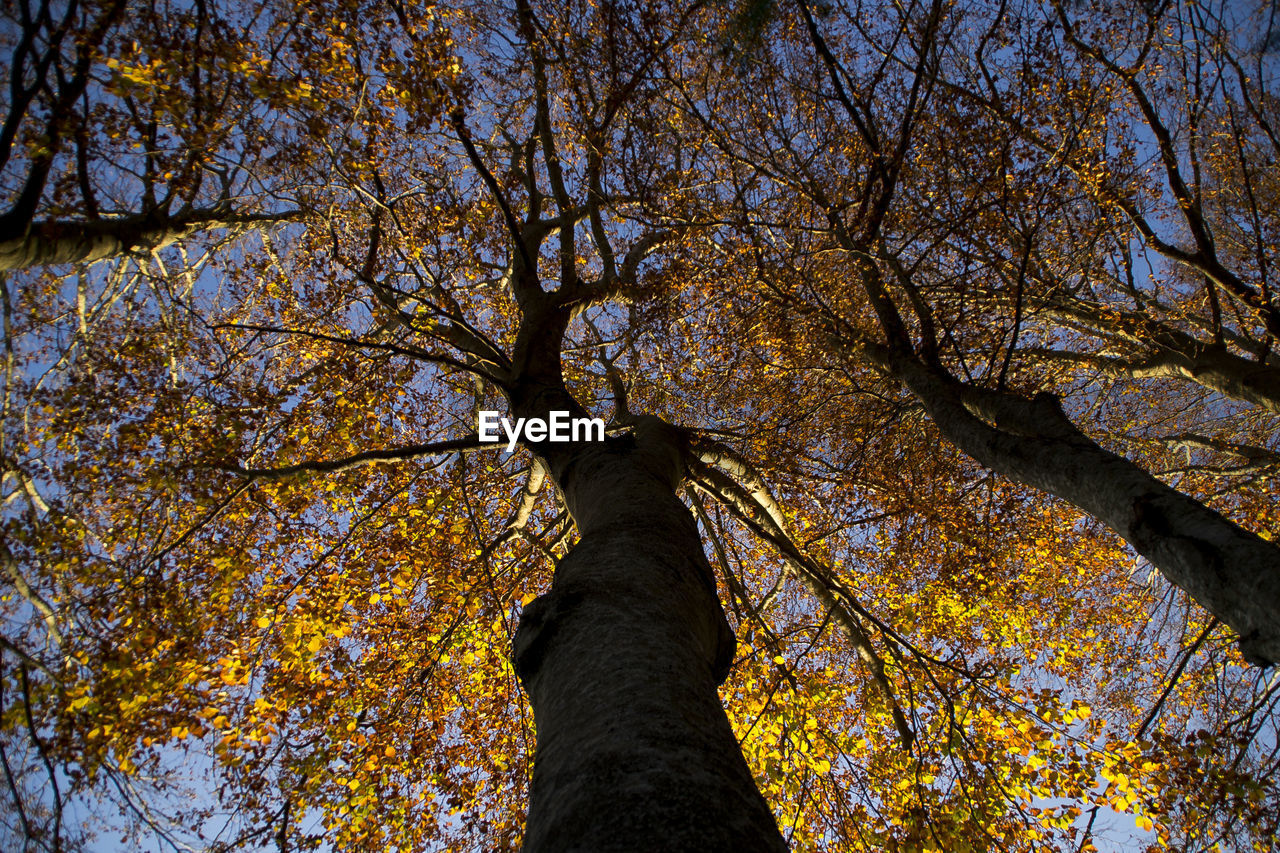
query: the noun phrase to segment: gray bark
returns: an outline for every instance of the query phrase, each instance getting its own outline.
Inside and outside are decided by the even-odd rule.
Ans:
[[[53,264],[86,263],[127,254],[161,249],[200,231],[284,221],[296,218],[297,212],[282,214],[232,214],[224,211],[196,210],[171,216],[157,214],[84,221],[44,221],[34,223],[23,233],[0,239],[0,272]]]
[[[514,642],[515,666],[536,713],[537,746],[524,851],[781,851],[787,848],[744,760],[716,692],[731,667],[735,647],[693,517],[674,493],[682,477],[680,435],[657,418],[643,418],[632,435],[544,454],[579,529],[581,540],[558,566],[551,589],[525,608]]]
[[[1042,359],[1080,363],[1095,367],[1112,376],[1136,378],[1173,378],[1191,381],[1211,390],[1280,413],[1280,369],[1264,348],[1242,336],[1218,330],[1224,336],[1221,342],[1207,342],[1144,313],[1106,308],[1082,299],[1072,300],[1061,299],[1046,303],[1042,312],[1044,316],[1107,342],[1106,353],[1024,349],[1019,354]],[[1238,355],[1227,348],[1227,342],[1242,349],[1247,355]]]
[[[1112,377],[1125,377],[1134,379],[1165,378],[1191,381],[1213,391],[1280,414],[1280,371],[1275,366],[1246,359],[1216,347],[1204,344],[1195,352],[1167,349],[1132,356],[1037,349],[1020,350],[1019,355],[1039,360],[1075,363],[1095,368]]]
[[[1240,649],[1250,663],[1265,666],[1280,662],[1280,548],[1237,525],[1191,497],[1174,490],[1137,465],[1097,445],[1070,422],[1051,395],[1040,395],[1031,400],[1006,392],[974,388],[942,376],[913,357],[888,357],[892,371],[915,393],[942,434],[976,461],[1011,479],[1061,497],[1111,527],[1172,582],[1240,635]]]
[[[1160,352],[1145,360],[1134,360],[1128,370],[1136,379],[1145,376],[1168,376],[1190,380],[1219,393],[1280,413],[1280,371],[1271,365],[1258,363],[1242,358],[1217,347],[1206,347],[1202,351],[1190,354],[1182,352]]]

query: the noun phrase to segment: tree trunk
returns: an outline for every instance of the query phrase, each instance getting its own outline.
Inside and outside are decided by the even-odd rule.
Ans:
[[[298,217],[297,211],[280,214],[235,214],[210,210],[196,210],[173,215],[141,214],[117,218],[86,221],[46,221],[34,223],[23,233],[0,237],[0,272],[54,264],[86,263],[131,253],[153,251],[169,246],[197,232],[216,229],[290,221]]]
[[[1043,309],[1043,314],[1101,339],[1115,355],[1102,355],[1092,352],[1069,352],[1033,349],[1020,352],[1046,359],[1086,364],[1102,370],[1109,375],[1136,378],[1176,378],[1192,381],[1208,389],[1280,413],[1280,369],[1268,360],[1266,350],[1242,336],[1218,330],[1226,338],[1224,343],[1207,342],[1143,313],[1099,306],[1088,301],[1063,299],[1050,302]],[[1226,341],[1236,345],[1252,357],[1238,355],[1226,348]]]
[[[1214,391],[1261,407],[1280,414],[1280,371],[1268,364],[1262,364],[1234,355],[1221,347],[1207,346],[1197,353],[1165,352],[1153,354],[1149,360],[1135,360],[1130,373],[1138,379],[1144,375],[1171,376],[1188,379]]]
[[[1208,389],[1280,414],[1280,368],[1241,357],[1220,347],[1196,342],[1193,347],[1178,349],[1166,347],[1130,356],[1112,356],[1095,353],[1038,349],[1022,350],[1020,355],[1048,362],[1063,362],[1087,365],[1111,377],[1143,378],[1166,378],[1190,381]]]
[[[915,393],[942,434],[979,463],[1011,479],[1063,498],[1111,527],[1172,582],[1240,635],[1240,649],[1249,662],[1266,667],[1280,660],[1280,548],[1237,525],[1191,497],[1174,490],[1128,460],[1101,447],[1073,426],[1050,394],[1029,400],[1011,393],[974,388],[939,375],[914,357],[890,357],[893,372]]]
[[[581,540],[558,566],[551,589],[525,608],[514,642],[515,666],[536,713],[537,745],[524,849],[528,851],[782,851],[786,846],[744,760],[716,692],[732,664],[736,640],[726,622],[693,517],[674,494],[683,474],[679,432],[655,418],[643,418],[632,435],[545,455],[579,529]]]

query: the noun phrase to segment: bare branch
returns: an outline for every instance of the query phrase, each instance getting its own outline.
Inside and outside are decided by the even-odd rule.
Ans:
[[[400,447],[366,451],[350,456],[332,460],[313,460],[276,468],[251,469],[236,465],[204,466],[199,467],[213,467],[251,480],[280,481],[305,473],[335,473],[378,462],[398,462],[426,456],[438,456],[487,450],[500,449],[501,445],[497,443],[481,443],[477,434],[473,434],[462,438],[423,444],[413,444]]]

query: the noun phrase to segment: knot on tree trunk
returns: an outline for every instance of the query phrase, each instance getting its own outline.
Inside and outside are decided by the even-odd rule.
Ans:
[[[512,659],[516,673],[527,694],[530,690],[530,683],[539,671],[542,661],[554,638],[564,616],[583,600],[584,595],[581,591],[561,588],[553,590],[535,599],[524,608],[513,640]]]
[[[731,671],[736,654],[736,635],[729,626],[727,620],[722,616],[718,623],[719,635],[712,667],[712,674],[716,685],[720,686],[724,683]]]

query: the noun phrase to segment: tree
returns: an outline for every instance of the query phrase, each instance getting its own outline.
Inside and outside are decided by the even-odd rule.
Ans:
[[[929,102],[949,59],[946,45],[963,39],[938,3],[909,10],[884,41],[902,52],[886,52],[880,65],[863,78],[835,54],[807,3],[796,4],[813,45],[812,64],[823,68],[830,126],[814,119],[804,144],[857,146],[869,165],[864,173],[821,172],[810,152],[801,149],[785,116],[772,129],[780,154],[761,170],[811,201],[814,209],[793,214],[831,232],[830,244],[849,258],[848,272],[864,295],[863,303],[837,305],[821,286],[810,286],[809,312],[820,315],[823,331],[852,356],[901,382],[919,399],[942,435],[988,468],[1065,499],[1107,524],[1198,602],[1238,632],[1247,658],[1265,666],[1280,657],[1280,550],[1093,441],[1067,418],[1050,392],[1031,399],[1005,386],[1021,330],[1028,272],[1046,210],[1016,207],[1018,194],[1035,192],[1008,173],[990,190],[965,187],[972,195],[993,194],[979,201],[1015,239],[993,234],[986,254],[997,262],[1022,250],[1022,269],[1011,299],[992,286],[999,302],[993,310],[974,302],[968,292],[954,295],[919,280],[955,261],[956,242],[974,240],[971,232],[956,239],[936,228],[924,233],[918,218],[893,210],[908,190],[922,200],[934,196],[933,174],[908,175],[907,159],[930,131],[922,122],[939,118]],[[1212,388],[1265,404],[1271,380],[1267,368],[1226,350],[1221,332],[1216,346],[1202,345],[1177,327],[1107,318],[1098,323],[1106,329],[1127,328],[1150,348],[1174,344],[1165,359]],[[1197,202],[1187,200],[1169,135],[1134,82],[1141,113],[1157,141],[1173,193],[1201,244],[1194,254],[1167,247],[1119,190],[1105,190],[1106,198],[1129,213],[1138,233],[1183,263],[1214,269],[1211,284],[1252,305],[1262,298],[1236,275],[1220,269]],[[989,358],[986,375],[959,380],[944,360],[940,328],[953,337],[959,320],[948,316],[957,304],[986,322],[1014,329],[1012,341],[1003,358]],[[969,95],[1019,135],[996,142],[1007,150],[1025,139],[1029,118],[1008,115],[1006,91]],[[1070,303],[1058,313],[1076,318],[1099,306],[1055,295],[1041,304]],[[1092,59],[1100,55],[1081,44],[1065,12],[1058,10],[1068,40]],[[871,312],[880,332],[872,337],[845,310]],[[1000,15],[984,33],[977,52],[979,64],[986,60],[980,45],[1007,24]],[[1066,155],[1068,170],[1082,171],[1073,151]],[[1107,69],[1134,80],[1103,57]],[[1044,136],[1033,136],[1032,143],[1050,149]],[[980,175],[980,165],[969,164],[966,172]],[[1066,357],[1092,363],[1094,355]],[[967,353],[952,356],[963,367]],[[914,313],[914,330],[903,317]],[[736,155],[749,161],[754,152]]]
[[[245,171],[259,172],[270,126],[262,113],[299,100],[265,55],[248,46],[252,29],[239,31],[226,12],[209,3],[186,8],[155,4],[41,2],[35,9],[25,2],[11,10],[15,41],[8,85],[11,96],[0,140],[0,167],[5,167],[12,203],[0,217],[0,270],[82,262],[160,249],[199,231],[251,227],[298,218],[297,209],[238,210],[259,174],[245,179]]]
[[[1166,843],[1265,842],[1276,818],[1268,741],[1276,691],[1242,667],[1225,627],[1184,600],[1131,584],[1123,545],[1086,517],[988,473],[940,441],[917,400],[875,369],[895,312],[875,313],[874,275],[907,332],[888,349],[965,400],[985,388],[963,365],[991,359],[986,390],[1065,393],[1066,409],[1116,392],[1079,383],[1028,347],[1076,353],[1080,338],[999,337],[1019,299],[943,273],[952,261],[1026,251],[1023,314],[1044,323],[1059,234],[1010,200],[940,226],[915,203],[957,189],[933,158],[967,116],[910,89],[958,80],[959,29],[942,6],[860,18],[860,9],[647,3],[518,4],[512,8],[343,3],[193,11],[196,32],[220,32],[207,51],[163,51],[166,15],[119,18],[128,35],[92,49],[83,116],[121,111],[140,141],[222,120],[215,110],[184,114],[145,68],[208,69],[252,103],[238,118],[256,135],[218,137],[235,168],[178,204],[265,218],[224,236],[199,228],[82,266],[21,269],[7,278],[4,561],[13,586],[5,605],[2,729],[8,829],[31,850],[75,847],[89,809],[116,809],[97,828],[151,835],[163,846],[377,849],[631,847],[689,846],[902,849],[1087,849],[1109,813],[1122,812]],[[611,414],[604,443],[525,441],[515,454],[478,441],[479,409],[523,419]],[[845,243],[814,187],[880,207],[879,242]],[[98,159],[94,187],[119,186],[112,213],[153,211],[145,147],[132,179]],[[906,147],[888,181],[865,135],[832,136],[826,121],[866,115]],[[27,221],[97,221],[80,191],[44,194]],[[831,84],[866,67],[882,107],[848,113]],[[1219,496],[1228,513],[1272,509],[1266,473]],[[1193,412],[1176,425],[1202,437],[1270,452],[1267,436],[1217,431]],[[173,161],[198,162],[219,134],[192,129]],[[1050,210],[1066,192],[1047,177],[1038,199]],[[75,175],[74,152],[61,153],[49,173]],[[88,153],[109,142],[83,121]],[[184,781],[179,756],[206,774]],[[993,113],[1005,140],[1022,131]],[[1166,410],[1148,386],[1134,398]],[[1006,261],[974,277],[1010,274]],[[1203,497],[1193,472],[1182,491]]]

